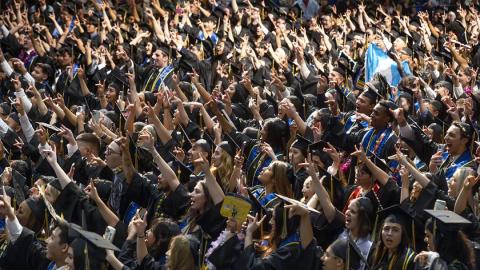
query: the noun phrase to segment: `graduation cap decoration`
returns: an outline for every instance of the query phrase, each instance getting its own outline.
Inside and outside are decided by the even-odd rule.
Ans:
[[[230,194],[225,197],[222,206],[220,210],[221,215],[227,218],[231,217],[236,219],[237,221],[242,222],[246,220],[249,213],[252,207],[251,201],[244,197],[234,194]]]

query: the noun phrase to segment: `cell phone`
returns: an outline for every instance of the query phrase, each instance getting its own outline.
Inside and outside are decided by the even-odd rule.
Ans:
[[[94,120],[94,121],[98,122],[100,120],[101,114],[99,111],[93,111],[92,113],[92,117]]]
[[[105,232],[103,236],[104,238],[105,239],[111,242],[113,241],[116,231],[116,229],[110,226],[107,226],[105,230]]]

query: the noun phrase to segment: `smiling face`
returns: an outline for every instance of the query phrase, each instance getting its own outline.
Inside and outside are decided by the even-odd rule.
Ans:
[[[388,124],[390,118],[389,117],[384,106],[377,104],[374,108],[372,114],[370,115],[371,119],[371,126],[376,129],[378,129],[385,128]]]
[[[381,235],[383,244],[385,245],[385,247],[391,251],[395,251],[398,247],[401,242],[402,238],[402,228],[401,224],[389,222],[385,222],[383,226]]]
[[[159,68],[161,68],[165,67],[168,63],[168,55],[163,52],[163,51],[158,49],[158,50],[155,51],[153,55],[154,65]]]
[[[26,202],[27,201],[23,201],[19,206],[15,213],[18,220],[22,226],[24,226],[28,227],[30,219],[31,213],[32,213],[30,208]]]
[[[468,139],[463,137],[461,134],[460,128],[456,126],[452,125],[447,131],[444,138],[446,146],[446,150],[448,151],[450,155],[458,155],[462,154],[466,147],[467,142],[468,144]]]

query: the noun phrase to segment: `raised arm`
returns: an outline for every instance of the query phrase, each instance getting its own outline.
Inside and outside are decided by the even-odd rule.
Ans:
[[[367,158],[366,154],[363,149],[363,148],[358,149],[356,145],[355,147],[355,151],[350,155],[355,156],[359,159],[359,160],[365,164],[372,173],[373,177],[383,186],[386,184],[389,178],[389,175],[384,171],[368,158]]]
[[[334,220],[336,212],[335,206],[333,204],[330,200],[330,196],[324,187],[321,182],[325,177],[325,176],[320,180],[317,174],[315,165],[309,156],[306,163],[301,165],[306,166],[308,174],[312,177],[312,186],[318,199],[321,206],[324,214],[328,222],[332,222]]]
[[[43,153],[48,162],[55,172],[57,177],[59,180],[62,189],[63,189],[72,181],[65,171],[62,169],[57,160],[55,145],[51,145],[52,149],[50,150],[47,149],[43,150]]]
[[[466,209],[470,199],[471,199],[472,194],[472,190],[473,188],[480,179],[480,176],[474,177],[476,176],[470,175],[464,180],[464,184],[456,200],[454,208],[454,212],[458,214],[460,214]]]
[[[163,179],[167,181],[171,191],[175,191],[180,184],[180,182],[175,173],[165,160],[163,159],[157,151],[154,146],[154,139],[152,135],[146,129],[139,134],[139,140],[142,145],[147,148],[150,153],[151,153],[155,163],[158,167],[161,173]]]
[[[104,219],[108,226],[115,227],[120,220],[119,219],[111,209],[103,202],[98,194],[97,190],[95,186],[94,181],[91,181],[87,187],[83,190],[86,192],[90,199],[91,199],[95,202],[100,213],[103,219]]]
[[[202,155],[201,154],[201,159],[192,162],[200,163],[201,165],[202,170],[205,174],[206,182],[206,186],[215,205],[220,204],[223,200],[225,195],[221,187],[216,180],[215,176],[213,174],[210,169],[210,165],[206,157]]]

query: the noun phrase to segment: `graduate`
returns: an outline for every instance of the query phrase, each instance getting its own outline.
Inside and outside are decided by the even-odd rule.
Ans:
[[[372,269],[415,269],[415,265],[414,261],[415,255],[415,251],[410,248],[410,243],[408,227],[410,224],[410,217],[397,205],[382,210],[377,214],[382,221],[379,226],[378,237],[369,256],[369,263]]]

